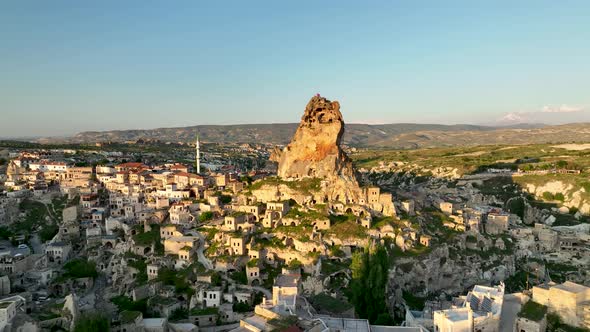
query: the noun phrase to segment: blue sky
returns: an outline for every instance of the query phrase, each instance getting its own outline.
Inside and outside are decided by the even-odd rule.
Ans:
[[[85,130],[129,129],[214,124],[298,122],[308,99],[315,93],[340,101],[345,121],[360,123],[487,123],[540,122],[555,123],[588,121],[590,63],[590,2],[585,1],[175,1],[25,1],[1,2],[0,10],[0,136],[66,135]]]

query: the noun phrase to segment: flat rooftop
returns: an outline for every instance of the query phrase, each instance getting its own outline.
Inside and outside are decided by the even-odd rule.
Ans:
[[[165,318],[145,318],[144,317],[143,322],[144,327],[151,328],[161,327],[163,328],[166,324],[167,319]]]
[[[466,308],[461,308],[457,309],[452,309],[444,310],[443,312],[447,318],[451,321],[456,322],[466,320],[468,319],[468,313],[470,309]]]
[[[321,319],[330,329],[334,329],[343,331],[358,332],[370,332],[371,330],[368,320],[362,319],[349,319],[343,318],[325,317],[321,317]]]
[[[297,287],[298,280],[300,279],[300,275],[296,274],[282,274],[278,276],[277,277],[275,281],[274,286],[283,287]]]
[[[564,283],[554,286],[554,288],[563,290],[568,292],[575,293],[580,293],[585,292],[590,290],[590,288],[585,286],[568,281],[564,282]]]

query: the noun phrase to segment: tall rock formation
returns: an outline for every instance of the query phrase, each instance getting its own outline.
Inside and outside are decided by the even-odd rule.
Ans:
[[[357,202],[361,198],[361,193],[352,162],[340,146],[344,130],[344,123],[338,102],[329,100],[318,95],[311,98],[305,109],[303,116],[294,136],[289,144],[279,155],[273,157],[279,160],[278,176],[285,180],[299,180],[307,178],[318,178],[325,180],[324,190],[328,199],[346,203]]]

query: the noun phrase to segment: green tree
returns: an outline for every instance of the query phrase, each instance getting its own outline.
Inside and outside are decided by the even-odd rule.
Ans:
[[[389,262],[387,253],[384,247],[379,245],[373,248],[358,251],[353,254],[351,265],[352,279],[349,298],[354,305],[356,311],[360,318],[364,318],[369,320],[373,325],[377,322],[383,323],[392,321],[387,310],[385,298],[385,294],[388,277]]]
[[[542,194],[543,199],[549,201],[554,199],[554,195],[550,192],[547,192],[547,191]]]
[[[208,221],[212,219],[214,215],[213,212],[209,211],[204,211],[206,212],[202,212],[199,216],[199,220],[200,222],[204,222]]]
[[[74,332],[98,332],[109,331],[110,326],[109,321],[105,316],[98,314],[83,314],[79,320],[76,323],[74,330]]]
[[[565,169],[568,165],[568,162],[564,160],[560,160],[556,162],[556,167],[561,169]]]

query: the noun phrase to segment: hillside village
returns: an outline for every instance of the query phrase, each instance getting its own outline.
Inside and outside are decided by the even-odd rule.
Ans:
[[[0,199],[0,331],[83,331],[86,326],[103,326],[111,331],[461,331],[542,331],[573,327],[590,330],[590,227],[583,214],[535,205],[522,198],[514,183],[507,183],[501,171],[487,170],[483,174],[441,177],[392,172],[396,165],[382,165],[359,173],[341,145],[344,123],[339,104],[318,95],[311,99],[290,144],[277,150],[247,145],[239,147],[256,162],[228,162],[227,158],[201,150],[199,138],[191,148],[194,165],[121,152],[102,155],[66,149],[43,150],[11,147],[0,152],[6,163],[0,167],[0,181],[5,189]],[[365,314],[367,302],[383,303],[378,317]],[[378,265],[361,262],[382,262],[379,277],[367,271]],[[360,302],[359,293],[379,293]],[[377,281],[370,287],[362,283],[373,278]]]

